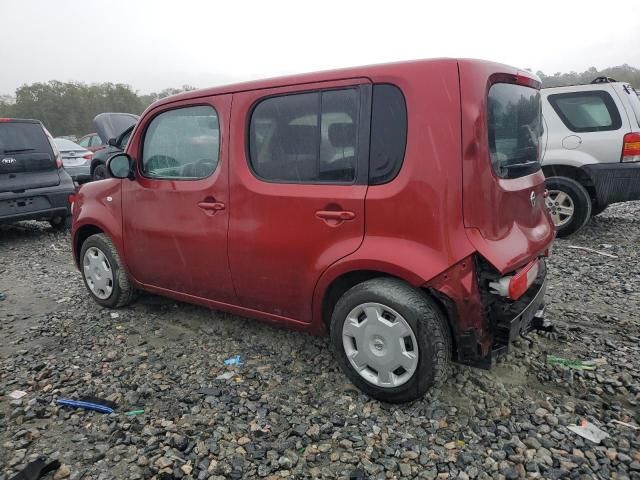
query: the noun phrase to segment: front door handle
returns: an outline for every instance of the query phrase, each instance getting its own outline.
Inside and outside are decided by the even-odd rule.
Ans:
[[[225,208],[225,204],[221,202],[213,201],[202,201],[197,204],[198,207],[210,214],[212,214],[218,211],[226,209]]]

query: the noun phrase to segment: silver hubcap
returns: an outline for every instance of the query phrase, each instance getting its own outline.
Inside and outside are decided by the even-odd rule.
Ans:
[[[572,219],[574,212],[574,203],[570,196],[566,193],[558,190],[550,190],[546,199],[546,205],[550,211],[554,223],[557,228],[566,224]]]
[[[344,322],[342,332],[343,346],[350,363],[360,376],[370,383],[380,387],[388,388],[400,386],[410,380],[416,370],[418,363],[418,345],[414,334],[409,324],[397,311],[379,303],[366,303],[358,306],[351,311]]]
[[[111,267],[107,258],[102,251],[95,247],[90,247],[85,253],[83,261],[83,269],[85,278],[91,292],[97,297],[101,299],[107,299],[111,295],[113,288],[113,275]]]

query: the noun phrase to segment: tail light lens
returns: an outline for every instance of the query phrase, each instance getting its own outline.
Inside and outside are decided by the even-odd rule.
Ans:
[[[93,157],[93,153],[91,152],[89,152],[82,157],[87,160],[91,160]]]
[[[534,282],[538,275],[540,267],[539,260],[536,259],[520,270],[512,276],[507,276],[500,278],[497,282],[492,282],[488,285],[493,289],[493,292],[502,296],[515,300],[519,299],[529,288]]]
[[[636,132],[628,133],[624,136],[623,145],[622,155],[621,162],[640,162],[640,133]]]
[[[56,168],[60,169],[64,167],[63,166],[62,159],[60,154],[56,155]]]

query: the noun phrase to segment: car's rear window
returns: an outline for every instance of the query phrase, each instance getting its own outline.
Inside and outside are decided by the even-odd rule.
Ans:
[[[36,123],[16,122],[2,122],[0,125],[0,153],[5,155],[21,153],[44,153],[51,154],[51,147],[41,125]]]
[[[542,123],[540,93],[536,89],[519,85],[504,83],[497,83],[491,86],[488,96],[488,137],[491,161],[496,175],[502,178],[514,178],[528,175],[540,169],[539,153],[542,130]]]

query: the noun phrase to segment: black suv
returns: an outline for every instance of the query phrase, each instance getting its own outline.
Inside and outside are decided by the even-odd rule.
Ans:
[[[0,118],[0,224],[21,220],[48,220],[55,229],[64,229],[70,225],[70,210],[69,196],[75,193],[74,183],[62,166],[61,158],[50,134],[38,120]]]

